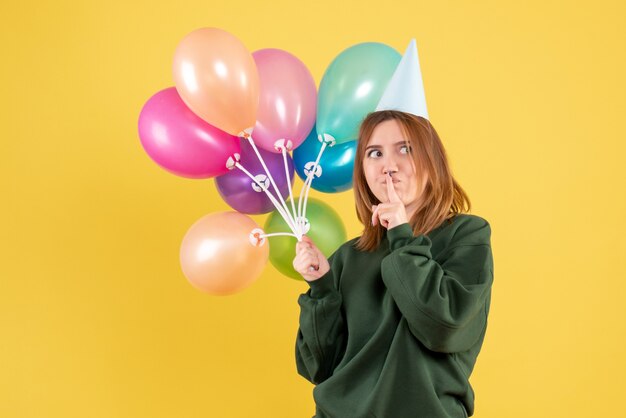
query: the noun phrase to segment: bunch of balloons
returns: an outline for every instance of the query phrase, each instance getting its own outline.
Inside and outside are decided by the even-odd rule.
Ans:
[[[146,102],[139,116],[139,136],[143,147],[151,159],[164,169],[178,176],[197,179],[214,178],[219,195],[236,211],[208,214],[193,224],[183,239],[180,250],[180,262],[184,274],[194,287],[213,295],[229,295],[244,289],[259,277],[268,259],[282,273],[295,279],[302,279],[292,266],[296,241],[308,234],[328,258],[346,239],[345,227],[337,213],[322,201],[308,198],[310,188],[329,193],[344,191],[352,187],[352,175],[358,127],[364,116],[374,110],[401,57],[392,47],[379,43],[361,43],[346,49],[335,58],[324,74],[318,93],[311,73],[297,57],[281,49],[263,49],[252,53],[232,34],[217,28],[201,28],[187,35],[176,48],[173,67],[175,86],[159,91]],[[291,190],[295,171],[304,181],[300,195],[295,199]],[[246,215],[272,212],[262,229]]]

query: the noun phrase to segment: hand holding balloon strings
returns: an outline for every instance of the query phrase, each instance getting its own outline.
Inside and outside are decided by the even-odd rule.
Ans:
[[[305,280],[309,281],[313,281],[318,279],[325,275],[330,269],[329,262],[322,252],[318,249],[310,238],[304,235],[301,242],[300,240],[296,245],[296,256],[293,261],[293,266],[296,271],[302,275]]]

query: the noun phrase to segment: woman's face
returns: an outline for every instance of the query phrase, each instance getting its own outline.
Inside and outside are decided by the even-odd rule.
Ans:
[[[418,179],[410,151],[407,146],[408,140],[403,132],[400,123],[392,119],[378,124],[375,128],[366,147],[363,163],[364,174],[369,188],[380,202],[389,202],[386,183],[387,172],[391,170],[394,188],[405,206],[409,217],[419,207],[420,199],[426,183],[427,177],[422,175],[422,181],[418,185]]]

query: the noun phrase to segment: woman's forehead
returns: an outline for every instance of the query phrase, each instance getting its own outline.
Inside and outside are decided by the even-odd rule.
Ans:
[[[397,120],[391,119],[378,124],[374,129],[370,137],[367,145],[372,146],[377,145],[381,146],[386,145],[394,145],[398,143],[406,143],[407,139],[400,124]]]

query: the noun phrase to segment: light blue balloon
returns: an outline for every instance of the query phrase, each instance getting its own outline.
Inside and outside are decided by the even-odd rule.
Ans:
[[[375,110],[378,103],[381,98],[388,83],[401,59],[401,55],[394,49],[384,44],[371,42],[358,44],[348,48],[339,54],[326,70],[323,76],[318,93],[317,126],[318,133],[331,135],[335,140],[337,144],[344,143],[357,138],[359,126],[366,115]]]
[[[348,142],[343,143],[332,146],[326,146],[319,163],[321,167],[321,176],[313,179],[311,184],[311,188],[326,193],[335,193],[342,192],[351,188],[353,184],[353,173],[354,161],[356,153],[357,142],[353,140]],[[317,132],[315,126],[304,142],[297,148],[293,152],[294,165],[297,173],[302,180],[306,180],[305,166],[309,163],[314,163],[320,151],[322,144],[318,139]]]

